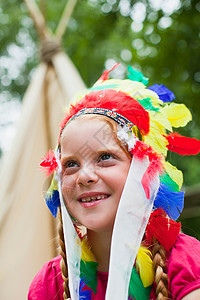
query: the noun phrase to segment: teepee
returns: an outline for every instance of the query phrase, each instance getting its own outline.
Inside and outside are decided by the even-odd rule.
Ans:
[[[56,255],[56,223],[46,207],[44,200],[43,193],[47,188],[48,182],[44,175],[40,170],[39,166],[42,156],[47,152],[49,148],[53,149],[56,145],[59,129],[60,122],[64,115],[65,107],[74,96],[86,88],[80,76],[71,61],[61,50],[58,42],[61,38],[76,0],[69,0],[67,4],[57,29],[55,37],[51,35],[46,27],[44,17],[33,0],[25,0],[34,21],[41,40],[43,52],[43,60],[35,71],[33,78],[24,96],[22,113],[20,119],[16,136],[10,151],[3,159],[0,174],[0,262],[0,299],[7,300],[14,299],[16,300],[27,299],[28,288],[34,276],[44,263]]]

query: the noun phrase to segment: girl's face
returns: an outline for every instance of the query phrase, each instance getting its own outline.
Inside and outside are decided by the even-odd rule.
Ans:
[[[130,160],[127,155],[117,143],[110,127],[107,123],[98,119],[83,119],[76,119],[67,125],[62,134],[61,141],[62,187],[62,192],[64,200],[70,214],[80,223],[90,230],[99,231],[112,230],[116,213],[124,185],[126,180],[130,165]]]

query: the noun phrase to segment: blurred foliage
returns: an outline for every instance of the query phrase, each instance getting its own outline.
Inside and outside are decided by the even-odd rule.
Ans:
[[[198,217],[194,217],[196,218],[189,218],[181,220],[182,230],[184,233],[192,236],[199,240],[200,240],[200,230],[199,232],[200,224],[200,218]]]
[[[85,82],[89,87],[99,77],[104,69],[111,67],[116,62],[122,63],[117,72],[117,76],[124,77],[126,72],[125,66],[129,64],[142,71],[145,75],[150,77],[150,84],[157,83],[163,83],[176,94],[176,102],[183,102],[191,109],[194,121],[190,124],[180,133],[193,137],[200,138],[200,36],[199,25],[200,1],[194,0],[167,0],[163,1],[143,0],[134,1],[128,0],[79,0],[77,4],[62,41],[63,48],[76,66]],[[0,82],[1,98],[0,103],[10,101],[14,98],[21,100],[35,68],[39,62],[39,57],[37,52],[39,40],[25,4],[20,0],[2,0],[0,10],[0,72],[1,78]],[[185,173],[185,185],[199,184],[200,174],[200,156],[189,158],[170,154],[169,160]],[[54,33],[67,1],[41,0],[37,2],[41,8],[47,21],[48,26]]]

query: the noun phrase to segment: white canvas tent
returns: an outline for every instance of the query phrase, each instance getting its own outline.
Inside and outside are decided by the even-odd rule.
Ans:
[[[64,115],[64,109],[66,105],[75,95],[85,88],[84,84],[73,64],[63,52],[49,50],[51,64],[42,62],[38,67],[28,88],[23,100],[23,108],[16,136],[10,151],[3,160],[0,172],[0,257],[0,299],[5,300],[9,300],[13,299],[18,300],[26,299],[29,285],[34,276],[44,263],[57,254],[55,240],[56,238],[55,221],[48,210],[44,201],[43,192],[48,184],[46,177],[40,170],[39,165],[42,156],[47,152],[49,148],[53,149],[56,145],[59,129],[59,125]],[[42,15],[32,0],[26,0],[39,33],[42,39],[52,39],[48,33]],[[61,29],[65,27],[66,22],[73,7],[68,5],[60,24],[63,24],[57,32],[60,39],[64,31]],[[76,1],[68,1],[73,5]]]

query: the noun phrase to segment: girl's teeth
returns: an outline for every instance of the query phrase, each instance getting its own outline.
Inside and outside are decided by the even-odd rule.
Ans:
[[[81,199],[81,202],[85,202],[83,203],[88,202],[89,202],[102,199],[106,198],[106,196],[104,195],[97,195],[99,196],[86,197]]]

